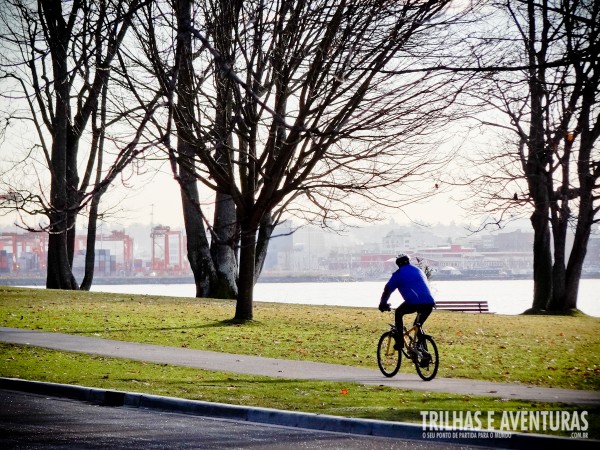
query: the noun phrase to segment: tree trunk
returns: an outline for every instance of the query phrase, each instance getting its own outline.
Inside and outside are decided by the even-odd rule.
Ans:
[[[593,189],[594,182],[591,179],[583,180],[582,186],[585,193],[581,195],[576,231],[567,269],[566,284],[565,294],[561,303],[555,306],[561,310],[573,309],[577,308],[577,302],[579,285],[584,262],[586,256],[589,239],[594,221],[595,214],[594,210]]]
[[[211,247],[211,254],[217,273],[217,280],[211,293],[213,297],[229,299],[236,298],[237,292],[237,275],[238,265],[236,253],[239,239],[238,232],[236,206],[231,196],[222,192],[216,192],[216,198]],[[229,162],[234,159],[232,134],[234,129],[231,122],[233,114],[233,92],[235,88],[232,81],[222,71],[217,71],[216,80],[216,103],[213,133],[215,160],[225,171]],[[232,54],[234,29],[236,22],[237,12],[241,6],[241,2],[230,2],[215,3],[214,22],[211,26],[216,26],[219,32],[214,35],[214,45],[224,59],[233,65],[233,58]]]
[[[275,227],[273,224],[272,215],[270,214],[266,214],[259,229],[256,250],[255,284],[257,282],[262,271],[267,254],[268,246],[272,233]]]
[[[566,287],[562,302],[556,304],[555,306],[557,310],[561,310],[563,311],[577,308],[578,291],[584,262],[587,251],[587,245],[590,233],[588,228],[588,232],[582,231],[580,235],[576,232],[573,248],[569,260],[566,277]]]
[[[47,256],[47,274],[46,287],[50,289],[78,289],[77,284],[72,274],[71,265],[71,260],[69,253],[67,224],[68,220],[66,210],[65,169],[64,158],[66,146],[62,144],[61,133],[56,130],[64,120],[58,114],[54,121],[55,127],[55,134],[53,142],[52,162],[51,201],[54,210],[49,214],[50,224],[50,231]]]
[[[177,94],[177,106],[174,114],[177,131],[177,150],[179,155],[177,162],[184,220],[187,238],[187,255],[194,278],[196,290],[196,298],[209,297],[216,276],[216,272],[211,259],[209,246],[203,219],[203,214],[200,206],[194,166],[194,149],[191,144],[195,141],[192,136],[194,109],[193,94],[194,90],[191,48],[191,33],[190,35],[192,0],[176,0],[175,6],[179,31],[177,37],[177,62],[178,74],[176,90]]]
[[[184,170],[181,173],[181,194],[187,240],[187,255],[194,278],[196,289],[196,298],[203,298],[210,297],[213,284],[217,276],[210,254],[209,244],[206,234],[199,203],[199,197],[195,177]]]
[[[555,310],[560,309],[560,305],[564,298],[566,292],[567,274],[566,266],[564,260],[564,250],[558,260],[555,252],[555,259],[552,271],[552,296],[546,308],[548,310]],[[566,245],[564,241],[558,244],[563,247]],[[556,239],[554,248],[556,252],[557,246]]]
[[[89,219],[87,232],[84,277],[81,284],[80,289],[89,291],[93,283],[95,260],[95,248],[97,228],[98,211],[101,194],[95,194],[91,201]]]
[[[562,302],[564,298],[566,290],[566,239],[568,227],[569,211],[567,199],[561,199],[561,205],[558,209],[558,202],[553,202],[552,223],[554,258],[552,284],[552,296],[547,308],[549,310],[555,310]]]
[[[67,211],[67,246],[70,268],[73,264],[76,233],[76,222],[79,211],[80,200],[79,185],[79,178],[77,165],[78,145],[78,137],[74,136],[70,125],[68,123],[67,128],[67,143],[66,152],[67,156],[66,163],[66,189]]]
[[[210,251],[211,255],[216,271],[216,278],[215,283],[211,286],[210,297],[214,298],[229,299],[234,299],[237,295],[237,276],[238,264],[236,251],[238,244],[238,234],[235,203],[228,194],[217,193],[215,207],[213,232]]]
[[[52,49],[51,53],[56,101],[52,133],[51,168],[51,178],[50,197],[52,210],[49,212],[50,226],[47,260],[47,274],[46,287],[53,289],[77,289],[77,284],[72,274],[68,242],[68,218],[67,211],[68,207],[67,184],[69,103],[69,90],[67,60],[67,46],[68,38],[62,16],[61,4],[58,0],[41,3],[50,27],[49,41]]]
[[[255,279],[256,241],[256,228],[249,227],[242,223],[241,237],[240,256],[239,278],[238,291],[234,321],[238,323],[243,323],[253,319],[253,294]]]
[[[63,232],[59,233],[52,233],[49,235],[47,259],[47,271],[46,288],[53,289],[76,290],[78,285],[72,274],[68,256],[66,233]]]
[[[531,217],[531,221],[534,229],[534,238],[533,251],[534,257],[533,266],[534,295],[532,307],[533,311],[538,311],[545,310],[552,295],[552,261],[550,231],[548,224],[548,212],[547,207],[537,207]]]
[[[577,172],[579,183],[579,209],[577,217],[577,225],[572,249],[567,269],[567,285],[563,302],[557,306],[564,310],[577,308],[577,299],[580,280],[590,235],[593,227],[598,209],[594,204],[594,192],[598,185],[599,171],[592,168],[592,151],[595,147],[595,143],[600,134],[598,121],[590,128],[590,119],[592,115],[592,106],[596,97],[599,77],[597,70],[595,76],[595,81],[586,85],[583,95],[583,106],[579,123],[584,124],[580,137],[580,145],[577,163]]]

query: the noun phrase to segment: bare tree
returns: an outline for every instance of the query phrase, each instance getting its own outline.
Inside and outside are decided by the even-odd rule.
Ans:
[[[67,4],[58,0],[35,2],[4,0],[2,10],[2,32],[0,37],[5,45],[2,78],[4,85],[15,89],[3,91],[6,99],[21,99],[26,103],[28,111],[22,116],[15,115],[13,111],[6,111],[10,117],[23,119],[32,124],[37,134],[37,141],[22,163],[31,164],[37,161],[36,150],[41,150],[45,174],[38,177],[39,193],[20,193],[21,202],[16,206],[22,210],[46,215],[48,219],[47,230],[49,234],[47,288],[77,289],[78,285],[72,273],[76,217],[84,206],[92,200],[92,211],[97,212],[99,199],[113,180],[136,155],[140,134],[136,132],[129,143],[121,147],[107,170],[102,164],[106,119],[106,92],[114,60],[131,24],[132,13],[141,5],[137,0],[128,2],[102,1],[98,2],[78,1]],[[87,268],[83,287],[90,288],[93,263],[96,213],[91,213]],[[90,119],[94,118],[92,143],[88,152],[81,154],[79,146],[89,129]],[[85,169],[81,178],[79,166],[83,163]]]
[[[488,78],[480,99],[502,115],[506,120],[485,120],[483,125],[492,125],[503,130],[509,136],[501,153],[495,149],[487,159],[495,164],[484,166],[492,169],[484,172],[476,185],[480,193],[487,193],[479,199],[488,209],[493,208],[500,214],[498,222],[515,213],[515,207],[520,207],[521,211],[531,211],[531,221],[534,231],[534,286],[533,311],[545,310],[560,311],[576,308],[578,288],[590,233],[594,223],[598,223],[599,197],[600,155],[597,142],[600,131],[598,100],[600,69],[599,7],[596,2],[578,1],[523,0],[498,5],[508,18],[508,28],[514,30],[514,35],[506,34],[506,25],[502,30],[502,47],[494,54],[505,56],[508,49],[510,61],[505,67],[513,65],[525,67],[521,72],[499,72]],[[566,237],[570,224],[575,228],[575,239],[571,253],[567,258]],[[498,42],[488,37],[487,43]]]
[[[434,171],[441,162],[432,145],[434,135],[448,123],[447,108],[452,105],[462,86],[451,84],[453,74],[405,71],[439,45],[440,37],[436,32],[447,29],[446,1],[368,2],[358,1],[320,2],[286,1],[217,2],[205,1],[191,27],[180,21],[178,33],[192,32],[200,56],[193,60],[196,76],[186,92],[194,93],[194,116],[189,105],[181,101],[176,76],[182,76],[181,70],[162,71],[176,75],[167,84],[171,116],[176,120],[178,139],[184,139],[193,150],[193,170],[175,171],[180,182],[185,173],[194,175],[200,183],[234,202],[239,236],[239,278],[235,320],[242,322],[253,318],[253,288],[262,262],[256,250],[264,247],[283,210],[309,219],[319,217],[323,223],[348,217],[374,218],[375,206],[396,207],[432,193],[435,184]],[[192,162],[191,154],[181,152],[179,146],[168,146],[174,161]],[[431,179],[428,191],[410,190],[411,181]],[[197,53],[179,52],[177,58],[189,58]],[[172,67],[183,68],[180,59]],[[401,187],[410,188],[401,197]]]
[[[218,298],[234,298],[237,294],[237,221],[235,204],[230,194],[226,192],[216,192],[214,218],[211,230],[211,238],[210,253],[215,272],[210,284],[210,296]],[[214,80],[214,100],[216,105],[214,119],[208,135],[204,138],[205,145],[215,145],[216,163],[226,166],[226,159],[231,159],[231,135],[229,124],[232,114],[234,85],[235,81],[226,76],[222,71],[217,70],[212,73]],[[233,52],[232,46],[234,30],[237,25],[235,19],[242,2],[218,2],[218,13],[211,17],[206,17],[208,26],[220,30],[215,37],[214,45],[221,54],[230,58]],[[181,120],[188,109],[179,107],[174,110],[179,135],[178,146],[182,141],[181,137],[185,136],[186,145],[195,142],[193,131],[195,123],[193,115],[187,115],[184,124]],[[178,79],[178,106],[185,102],[189,102],[189,108],[194,105],[195,84],[193,76],[183,80],[180,75]],[[181,16],[182,9],[178,9],[178,26],[179,32],[178,49],[182,48],[181,39],[185,39],[186,47],[192,43],[192,36],[190,32],[192,20]],[[196,181],[196,175],[188,173],[195,170],[194,158],[197,147],[191,146],[191,164],[179,164],[180,174]],[[191,55],[186,55],[179,51],[177,61],[179,65],[191,65]],[[201,230],[189,230],[197,233]],[[190,3],[186,1],[178,3]]]
[[[195,48],[191,33],[178,30],[189,30],[193,14],[197,14],[193,1],[183,0],[174,0],[169,2],[147,4],[139,14],[138,40],[143,51],[139,52],[135,49],[126,54],[127,66],[135,68],[128,76],[131,91],[137,96],[140,107],[147,107],[143,94],[150,90],[166,98],[168,104],[176,103],[178,108],[171,108],[166,117],[156,118],[154,122],[159,130],[157,137],[167,149],[171,148],[171,133],[173,128],[177,137],[175,147],[168,155],[176,178],[180,186],[184,218],[187,236],[187,255],[195,280],[197,297],[235,298],[237,291],[237,231],[235,206],[228,194],[216,193],[213,221],[209,220],[201,203],[197,180],[195,154],[197,145],[209,145],[194,138],[194,129],[198,115],[196,97],[204,96],[215,104],[217,100],[227,105],[231,90],[227,85],[228,79],[222,76],[218,89],[206,88],[214,74],[214,65],[209,62],[210,54],[204,55],[201,48]],[[204,131],[207,143],[222,139],[222,129],[228,118],[223,111]],[[222,31],[223,37],[218,45],[225,46],[233,25],[230,20]],[[140,75],[144,70],[150,73],[154,83],[138,82],[139,78],[148,79],[147,73]],[[211,237],[210,242],[207,236],[207,229]]]

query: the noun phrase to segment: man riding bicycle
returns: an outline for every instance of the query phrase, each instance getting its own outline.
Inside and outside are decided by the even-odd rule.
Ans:
[[[392,310],[388,300],[394,290],[397,289],[405,301],[395,310],[395,322],[398,334],[396,341],[399,350],[403,346],[404,340],[402,336],[403,324],[403,315],[414,313],[420,313],[421,326],[425,322],[431,313],[434,306],[435,302],[428,285],[426,277],[422,270],[411,264],[409,256],[405,254],[399,254],[396,260],[398,270],[394,272],[384,288],[379,305],[379,310],[383,312]]]

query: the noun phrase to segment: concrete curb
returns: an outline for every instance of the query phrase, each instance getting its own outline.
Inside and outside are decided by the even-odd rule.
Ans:
[[[364,419],[356,419],[310,413],[305,413],[263,408],[257,408],[136,393],[109,390],[79,386],[0,377],[0,389],[26,392],[34,394],[68,398],[100,405],[116,407],[123,406],[149,409],[225,419],[324,431],[414,440],[424,440],[499,448],[520,449],[540,448],[561,450],[571,445],[579,449],[598,449],[600,444],[600,440],[584,440],[535,434],[482,432],[465,430],[462,437],[452,437],[452,430],[443,430],[425,433],[420,425],[415,424]]]

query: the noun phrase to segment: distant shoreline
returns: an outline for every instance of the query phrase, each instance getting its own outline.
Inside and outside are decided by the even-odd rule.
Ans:
[[[306,275],[300,274],[296,275],[273,275],[263,276],[259,279],[259,283],[313,283],[344,282],[383,281],[388,278],[368,278],[354,277],[344,275],[340,276]],[[128,277],[116,276],[114,277],[95,277],[92,284],[99,285],[176,284],[194,284],[193,276],[184,276]],[[459,281],[482,280],[523,280],[532,279],[532,274],[520,275],[447,275],[437,274],[432,276],[430,281]],[[45,286],[46,277],[0,277],[0,285],[13,286]],[[600,279],[600,273],[583,274],[581,279]]]

